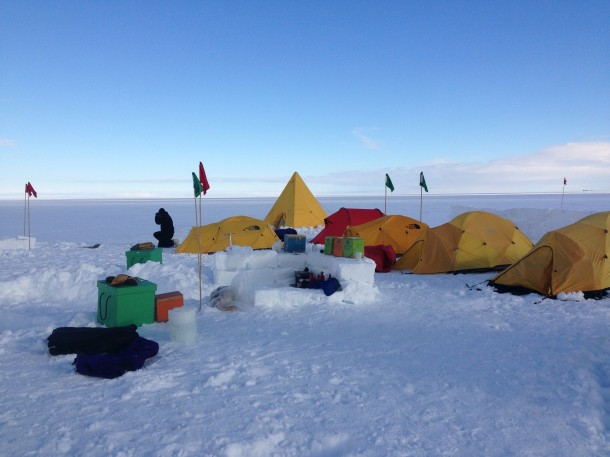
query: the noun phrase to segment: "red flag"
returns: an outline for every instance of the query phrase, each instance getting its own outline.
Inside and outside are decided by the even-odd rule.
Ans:
[[[567,181],[565,177],[564,178],[564,185],[567,185]]]
[[[200,181],[202,188],[204,196],[210,187],[210,186],[208,182],[202,162],[200,162],[199,167],[199,181]]]
[[[37,197],[37,193],[29,181],[26,185],[25,190],[25,191],[28,195],[30,197],[33,195],[36,199]]]

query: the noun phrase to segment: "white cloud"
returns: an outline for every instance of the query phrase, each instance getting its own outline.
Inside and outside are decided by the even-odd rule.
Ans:
[[[571,190],[606,190],[610,189],[610,142],[595,142],[593,143],[569,143],[562,145],[550,147],[532,154],[505,158],[492,161],[473,170],[480,175],[501,177],[507,174],[505,178],[499,179],[510,185],[527,182],[534,188],[539,188],[539,191],[551,191],[557,189],[557,183],[563,183],[564,176],[579,189]]]
[[[367,194],[383,192],[383,178],[386,172],[391,176],[396,192],[402,194],[419,194],[419,172],[423,170],[430,193],[440,194],[467,193],[562,192],[563,178],[567,178],[568,184],[566,191],[579,192],[585,190],[610,192],[610,142],[590,142],[588,143],[570,143],[549,147],[531,154],[510,156],[484,162],[465,162],[461,163],[431,160],[415,167],[405,167],[367,172],[357,171],[340,173],[329,175],[324,187],[324,179],[320,179],[320,186],[325,188],[324,193],[332,194],[333,190],[339,194]]]
[[[299,173],[315,196],[329,196],[352,195],[375,196],[383,195],[385,188],[385,173],[389,173],[395,188],[394,195],[418,195],[420,191],[419,184],[419,173],[423,170],[431,196],[435,194],[562,192],[563,178],[567,178],[566,192],[598,191],[610,193],[610,142],[589,142],[555,145],[530,154],[508,156],[483,162],[452,162],[427,156],[417,165],[382,169],[382,159],[373,170],[354,170],[332,168],[335,172],[323,174],[328,168],[323,165]],[[52,182],[48,180],[43,185],[40,179],[33,178],[48,198],[73,198],[75,194],[82,198],[184,198],[192,196],[192,183],[188,177],[153,177],[147,178],[106,179],[99,177],[96,182],[89,180],[85,184],[78,178]],[[278,197],[292,174],[274,175],[274,169],[268,169],[266,174],[257,173],[250,176],[242,176],[231,173],[221,176],[215,176],[211,183],[213,191],[208,194],[210,198]],[[22,177],[18,176],[11,182],[0,183],[0,199],[22,197]],[[313,170],[325,170],[317,173]]]
[[[380,140],[373,139],[369,134],[365,133],[365,130],[378,130],[376,129],[371,129],[357,128],[352,131],[352,133],[360,142],[365,148],[370,149],[374,149],[376,150],[381,148],[382,144]]]
[[[555,146],[542,151],[539,155],[544,158],[548,157],[561,159],[569,162],[578,163],[582,162],[604,164],[610,164],[610,142],[590,142],[588,143],[568,143],[564,145]]]
[[[15,141],[13,140],[2,138],[0,138],[0,148],[8,147],[12,147],[15,146]]]

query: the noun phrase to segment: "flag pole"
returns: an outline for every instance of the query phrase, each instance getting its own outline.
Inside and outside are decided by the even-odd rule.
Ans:
[[[198,220],[197,203],[197,198],[195,195],[194,199],[195,211],[195,227],[199,226]]]
[[[203,298],[202,295],[203,295],[201,291],[202,287],[201,282],[202,282],[201,277],[201,265],[203,262],[201,255],[201,233],[199,233],[197,237],[197,265],[199,280],[199,307],[198,311],[201,312],[201,303]],[[203,226],[203,220],[201,214],[201,194],[199,194],[199,227]],[[195,196],[195,202],[197,199]],[[197,209],[195,206],[195,212]]]
[[[210,187],[206,177],[204,168],[201,161],[199,164],[199,178],[193,172],[193,181],[195,192],[195,198],[199,195],[199,224],[197,241],[198,239],[198,264],[199,286],[199,312],[201,312],[202,306],[202,263],[201,240],[201,227],[203,226],[202,219],[202,193],[205,194]]]
[[[26,234],[26,230],[27,212],[27,183],[26,185],[26,190],[24,194],[24,230],[23,235],[25,238]]]
[[[198,240],[198,266],[199,288],[199,305],[198,312],[201,312],[202,306],[202,255],[200,245],[201,247],[201,229],[199,229]],[[203,226],[202,221],[202,198],[200,192],[199,197],[199,227]]]
[[[422,206],[424,205],[424,188],[421,186],[419,186],[419,222],[421,223]]]
[[[423,170],[420,174],[419,184],[420,188],[420,223],[423,223],[422,219],[423,219],[423,191],[424,189],[427,193],[428,191],[427,184],[426,186]]]
[[[384,196],[384,216],[388,217],[387,216],[387,184],[384,184],[385,195]]]
[[[384,198],[384,227],[387,222],[387,175],[386,176],[386,183],[384,186],[385,195]],[[383,232],[383,238],[382,238],[384,246],[385,244],[385,228]]]
[[[198,266],[199,299],[198,312],[201,312],[202,306],[202,264],[201,241],[201,228],[202,224],[201,217],[201,199],[202,188],[200,180],[195,173],[192,173],[194,192],[195,213],[196,225],[194,228],[197,234],[197,244]],[[199,219],[198,221],[197,201],[197,197],[200,197],[199,208]]]
[[[199,295],[199,299],[198,312],[200,312],[202,307],[202,265],[201,242],[201,233],[200,229],[201,225],[201,200],[199,203],[199,217],[198,219],[197,202],[197,197],[195,194],[194,198],[195,206],[195,230],[197,230],[197,239],[198,247],[197,251],[198,261],[198,279]]]
[[[194,193],[195,220],[194,230],[197,232],[197,246],[198,266],[199,298],[199,302],[198,311],[201,311],[202,296],[201,273],[202,268],[201,267],[202,260],[201,257],[201,234],[199,229],[200,225],[200,221],[198,219],[198,213],[197,204],[198,188],[199,182],[194,172],[192,175],[193,179]]]
[[[29,202],[30,204],[30,199],[28,195],[27,202],[27,211],[28,231],[28,250],[31,250],[31,232],[30,213],[30,207]]]
[[[198,312],[201,312],[202,306],[202,253],[198,251],[198,267],[199,287],[199,303]]]
[[[562,190],[561,209],[562,208],[563,208],[564,195],[565,191],[566,180],[564,177],[564,180]]]

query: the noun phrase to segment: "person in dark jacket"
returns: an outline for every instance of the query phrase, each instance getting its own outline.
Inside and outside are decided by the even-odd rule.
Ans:
[[[173,221],[171,217],[168,212],[166,212],[164,208],[160,208],[158,212],[155,215],[155,223],[160,225],[160,231],[155,232],[153,235],[158,241],[158,247],[174,247],[174,243],[172,239],[174,235],[174,228]]]

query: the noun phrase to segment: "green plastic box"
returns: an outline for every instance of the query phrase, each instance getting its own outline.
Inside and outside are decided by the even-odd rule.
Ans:
[[[152,248],[154,249],[140,250],[130,250],[125,252],[127,263],[127,267],[128,269],[132,266],[137,263],[145,263],[148,261],[153,261],[157,262],[162,263],[162,248]]]
[[[143,324],[154,322],[155,314],[155,294],[157,287],[154,283],[138,278],[137,277],[138,285],[112,286],[104,281],[97,281],[98,293],[97,322],[108,327],[122,326],[132,324],[139,326]]]
[[[323,251],[325,255],[333,255],[334,245],[334,241],[336,237],[332,236],[326,236],[325,239],[324,251]]]
[[[350,258],[355,258],[357,253],[361,253],[364,257],[364,242],[363,238],[357,237],[343,237],[343,256]]]

